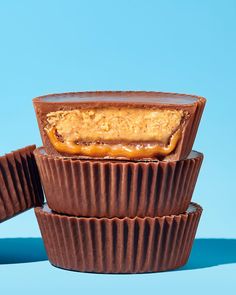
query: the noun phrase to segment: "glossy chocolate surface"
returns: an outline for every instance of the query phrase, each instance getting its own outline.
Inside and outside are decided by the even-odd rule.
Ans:
[[[131,92],[127,91],[116,91],[112,92],[108,91],[100,91],[96,92],[78,92],[72,93],[52,94],[38,97],[34,99],[34,102],[41,102],[60,103],[64,102],[67,103],[90,102],[117,103],[115,102],[124,103],[146,103],[150,104],[154,103],[161,104],[182,105],[191,104],[195,102],[199,99],[197,96],[180,94],[171,93],[153,92],[145,92],[137,91]]]

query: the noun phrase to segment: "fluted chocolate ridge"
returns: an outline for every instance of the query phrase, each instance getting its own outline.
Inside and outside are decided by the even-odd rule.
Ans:
[[[51,156],[46,154],[43,148],[38,148],[34,152],[48,204],[51,209],[59,213],[77,216],[112,217],[133,217],[137,216],[142,217],[147,216],[154,217],[175,214],[179,214],[186,211],[191,200],[194,189],[203,158],[203,154],[193,151],[187,159],[179,161],[143,161],[136,162],[132,161],[92,160],[83,160]]]
[[[47,206],[35,208],[36,215],[49,259],[52,264],[65,269],[88,272],[107,273],[138,273],[163,271],[177,268],[183,265],[187,262],[192,246],[200,217],[203,209],[195,203],[191,203],[186,213],[176,215],[161,217],[130,218],[126,217],[122,219],[116,218],[94,218],[74,217],[58,214],[50,210]]]
[[[36,147],[32,145],[7,154],[0,157],[0,222],[10,218],[17,214],[35,206],[39,206],[43,204],[44,198],[41,185],[38,171],[33,152]]]

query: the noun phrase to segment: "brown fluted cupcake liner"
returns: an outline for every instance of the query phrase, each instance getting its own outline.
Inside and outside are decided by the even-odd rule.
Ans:
[[[183,266],[188,260],[200,217],[203,209],[197,204],[191,203],[186,213],[178,215],[151,218],[149,217],[141,218],[137,217],[133,218],[94,218],[74,217],[57,214],[50,210],[47,206],[35,208],[36,215],[49,259],[52,264],[58,267],[66,269],[86,272],[109,273],[138,273],[164,271],[174,269]]]
[[[43,204],[44,198],[41,185],[38,171],[33,152],[36,147],[34,145],[23,148],[0,157],[0,222],[10,218],[26,210],[35,206],[39,206]]]
[[[48,204],[51,209],[59,213],[77,216],[102,217],[133,217],[137,216],[142,217],[149,216],[151,217],[175,214],[179,214],[186,211],[190,202],[197,179],[203,157],[201,153],[193,151],[186,160],[178,161],[163,161],[141,162],[101,160],[82,160],[67,158],[50,156],[45,153],[44,148],[39,148],[34,151],[41,178],[42,183]]]

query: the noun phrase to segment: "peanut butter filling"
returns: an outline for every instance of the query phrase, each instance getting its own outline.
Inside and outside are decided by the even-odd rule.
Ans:
[[[125,108],[119,108],[109,107],[111,108],[85,109],[79,109],[68,111],[58,111],[47,114],[47,125],[45,129],[52,144],[57,151],[73,155],[79,155],[101,157],[124,157],[133,158],[154,157],[159,155],[165,156],[171,153],[175,148],[181,136],[181,125],[184,115],[183,110],[153,109]]]
[[[176,147],[177,143],[181,136],[181,132],[180,129],[176,131],[176,133],[172,135],[170,143],[168,146],[164,147],[157,145],[151,145],[149,144],[144,146],[138,145],[116,144],[99,144],[93,143],[89,145],[78,144],[71,142],[63,142],[59,141],[54,128],[50,129],[52,130],[47,130],[47,133],[51,142],[54,147],[58,152],[67,153],[73,155],[80,155],[94,157],[119,157],[134,158],[132,159],[139,158],[152,158],[156,156],[156,155],[160,155],[164,156],[170,154]]]

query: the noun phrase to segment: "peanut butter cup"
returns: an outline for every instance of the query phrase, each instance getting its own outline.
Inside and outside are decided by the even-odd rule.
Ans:
[[[0,157],[0,222],[4,221],[22,212],[35,206],[39,206],[43,204],[44,198],[37,168],[33,153],[35,147],[34,145],[23,148]]]
[[[38,148],[34,152],[46,198],[50,208],[57,212],[76,216],[113,217],[133,217],[137,216],[142,217],[148,216],[153,217],[174,214],[178,214],[186,211],[191,200],[193,191],[195,186],[203,158],[203,154],[193,151],[191,152],[187,159],[179,161],[134,161],[108,160],[89,160],[68,158],[51,156],[46,153],[44,148]]]
[[[83,92],[56,94],[37,97],[33,101],[44,146],[48,155],[59,155],[75,157],[123,159],[136,160],[141,159],[178,160],[186,158],[191,151],[205,103],[205,99],[197,96],[171,93],[123,91],[119,92],[102,91],[100,92]]]
[[[137,217],[133,218],[86,218],[61,215],[51,211],[46,205],[34,209],[36,214],[48,256],[50,262],[55,266],[66,269],[78,271],[104,273],[138,273],[164,271],[174,269],[182,266],[187,262],[192,246],[200,217],[203,209],[197,204],[192,203],[184,214],[152,218],[148,217],[142,218]]]

